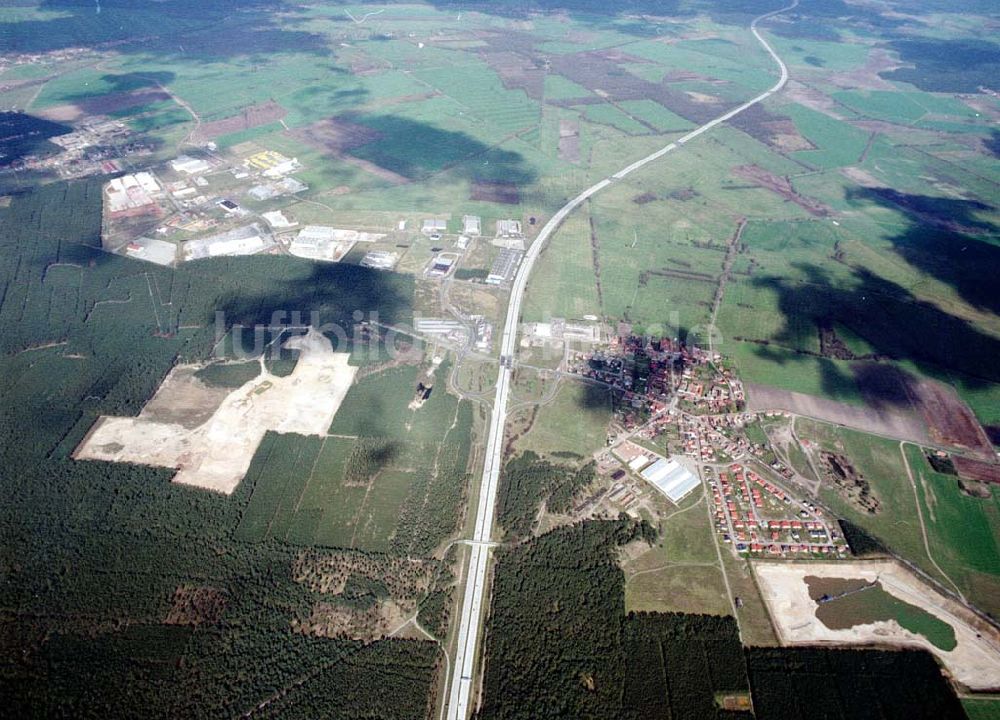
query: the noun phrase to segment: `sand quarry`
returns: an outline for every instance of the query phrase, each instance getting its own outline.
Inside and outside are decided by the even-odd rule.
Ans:
[[[193,374],[200,366],[182,365],[174,368],[138,417],[100,417],[73,455],[75,459],[134,463],[178,469],[173,481],[227,494],[232,493],[247,472],[256,449],[267,431],[308,435],[325,435],[358,370],[348,364],[348,353],[334,353],[329,339],[311,329],[307,335],[291,337],[283,347],[301,351],[293,372],[284,378],[268,374],[262,359],[259,376],[235,390],[209,388]]]
[[[797,563],[755,562],[754,569],[760,588],[783,645],[853,644],[920,647],[935,654],[956,680],[972,690],[990,690],[1000,688],[1000,632],[958,603],[940,594],[898,563],[890,560],[827,563]],[[806,576],[850,579],[879,580],[885,591],[940,618],[954,629],[957,645],[952,651],[944,651],[934,646],[922,636],[903,629],[895,620],[875,622],[841,630],[830,630],[815,615],[817,604],[810,597]]]

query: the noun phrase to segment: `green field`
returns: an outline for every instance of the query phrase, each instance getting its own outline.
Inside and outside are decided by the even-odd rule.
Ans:
[[[400,551],[430,553],[458,527],[461,517],[471,439],[471,407],[439,391],[418,410],[405,409],[416,388],[417,368],[409,367],[368,377],[352,388],[330,431],[334,434],[323,438],[269,434],[256,453],[248,478],[254,489],[236,532],[241,539],[259,541],[271,538],[296,544],[349,548],[378,552]]]
[[[693,123],[679,116],[652,100],[627,100],[618,103],[619,108],[635,117],[641,121],[647,123],[661,132],[689,130],[694,127]]]
[[[1000,698],[982,699],[962,698],[962,705],[970,720],[998,720],[1000,717]]]
[[[924,457],[924,452],[917,446],[907,444],[905,448],[906,457],[917,484],[917,490],[934,557],[963,592],[984,609],[995,614],[1000,612],[1000,603],[997,599],[1000,588],[1000,490],[991,485],[991,496],[987,498],[972,497],[962,492],[955,477],[934,472]]]
[[[659,522],[660,535],[655,545],[622,567],[626,573],[625,596],[626,610],[632,612],[696,612],[721,615],[731,614],[732,608],[727,600],[722,572],[719,568],[712,528],[704,508],[705,500],[704,492],[699,489],[684,499],[679,507],[666,512]]]
[[[796,422],[797,436],[820,443],[821,447],[848,455],[870,484],[880,503],[879,512],[874,515],[861,511],[843,499],[832,486],[824,486],[820,496],[837,513],[864,528],[897,552],[949,588],[952,581],[977,606],[990,613],[999,612],[997,588],[1000,584],[1000,555],[997,532],[999,507],[996,491],[987,499],[973,498],[962,493],[954,476],[944,476],[932,471],[919,448],[905,443],[904,450],[917,486],[917,498],[908,480],[899,442],[801,419]],[[948,578],[944,578],[927,556],[916,511],[918,497],[932,555]]]
[[[550,403],[541,406],[529,431],[517,441],[516,446],[520,451],[530,450],[543,456],[559,451],[575,453],[581,457],[587,457],[606,446],[607,428],[612,416],[612,400],[609,392],[602,387],[573,382],[564,382]]]

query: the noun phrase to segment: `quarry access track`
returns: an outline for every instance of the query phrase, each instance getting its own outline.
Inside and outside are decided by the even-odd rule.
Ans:
[[[780,70],[780,78],[771,88],[736,108],[708,122],[655,152],[637,161],[586,189],[559,209],[545,225],[526,253],[513,282],[500,347],[500,368],[487,438],[486,455],[479,493],[474,532],[466,573],[456,652],[447,702],[447,716],[449,720],[465,720],[469,717],[476,673],[477,645],[483,621],[490,555],[493,528],[503,449],[503,441],[521,305],[531,270],[549,238],[559,227],[569,214],[595,194],[763,101],[783,89],[789,77],[786,65],[756,28],[760,22],[797,7],[800,2],[796,0],[788,6],[756,17],[750,24],[750,31],[775,62]]]

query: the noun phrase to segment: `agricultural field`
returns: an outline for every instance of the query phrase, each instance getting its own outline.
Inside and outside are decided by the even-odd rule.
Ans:
[[[345,401],[346,418],[336,417],[329,435],[319,438],[296,435],[270,435],[258,451],[248,475],[255,488],[235,534],[243,540],[260,541],[271,538],[296,544],[346,548],[375,552],[431,553],[457,529],[461,519],[473,420],[470,405],[442,392],[435,393],[417,410],[406,408],[416,391],[418,368],[407,367],[370,375],[353,387]]]
[[[703,490],[699,489],[684,499],[680,506],[664,513],[658,519],[659,536],[656,544],[641,554],[622,563],[626,575],[625,596],[626,610],[630,612],[677,612],[727,615],[732,613],[732,607],[727,601],[722,572],[716,552],[712,529],[704,507],[706,501]]]
[[[992,613],[1000,612],[995,603],[988,602],[986,598],[995,598],[1000,589],[1000,494],[997,487],[991,485],[988,497],[971,496],[960,487],[956,477],[935,472],[927,461],[925,452],[919,446],[908,444],[904,449],[906,462],[914,477],[924,522],[934,557],[963,592],[976,599],[982,608]]]
[[[830,482],[821,485],[820,498],[835,512],[864,528],[891,549],[915,564],[949,589],[957,588],[975,605],[992,614],[1000,612],[996,604],[996,588],[1000,578],[997,532],[997,502],[995,493],[987,498],[972,497],[962,491],[955,476],[945,476],[932,471],[920,447],[799,418],[795,425],[798,438],[810,442],[814,465],[822,466],[816,455],[817,448],[842,454],[851,460],[877,500],[877,510],[873,513],[861,508]],[[928,545],[924,544],[920,521],[928,534]],[[916,489],[909,483],[908,468],[913,474]]]
[[[483,459],[480,444],[499,366],[517,367],[503,448],[493,600],[488,606],[480,717],[706,717],[750,710],[765,720],[830,708],[830,716],[859,716],[855,702],[877,703],[885,716],[961,716],[959,704],[929,654],[787,650],[751,565],[725,551],[721,564],[700,490],[675,507],[647,500],[630,516],[589,507],[600,520],[570,524],[606,472],[593,462],[608,445],[618,400],[604,388],[551,374],[559,360],[525,344],[509,359],[497,351],[509,289],[484,282],[501,249],[490,242],[498,219],[522,221],[527,244],[571,197],[775,86],[779,68],[748,28],[753,17],[778,9],[770,1],[420,0],[375,5],[276,0],[18,0],[0,9],[0,488],[6,501],[0,513],[0,691],[12,716],[435,718],[442,713],[462,570]],[[780,91],[591,196],[549,238],[526,288],[521,323],[595,316],[603,329],[670,337],[724,353],[745,383],[837,401],[856,412],[942,410],[916,442],[956,447],[979,419],[968,452],[991,460],[1000,428],[1000,298],[992,281],[1000,264],[996,11],[988,2],[804,2],[759,24],[791,75]],[[787,460],[818,488],[822,504],[970,603],[1000,617],[1000,490],[972,493],[928,464],[924,448],[800,418]],[[971,641],[896,603],[887,584],[846,614],[912,629],[945,664]],[[400,358],[378,343],[386,328],[452,315],[492,322],[492,347],[427,332]],[[293,237],[308,224],[377,233],[316,262],[292,252]],[[207,233],[260,222],[253,256],[181,256]],[[336,356],[321,366],[305,345],[277,357],[264,351],[304,317],[328,330],[306,334]],[[809,476],[824,452],[851,458],[857,486]],[[908,391],[931,379],[949,388],[919,409]],[[456,269],[435,278],[427,266],[439,252],[455,253]],[[482,236],[459,241],[465,214],[482,217]],[[397,254],[391,270],[372,270],[371,251]],[[971,717],[997,714],[988,700],[967,703]],[[968,687],[987,687],[970,663],[960,670]],[[444,220],[443,233],[419,230],[430,217]],[[146,172],[155,191],[125,183]]]
[[[559,386],[550,400],[543,404],[532,404],[518,411],[517,417],[512,425],[512,446],[520,451],[530,451],[543,455],[555,453],[570,453],[580,458],[589,457],[606,446],[608,429],[612,414],[612,394],[602,387],[565,382]]]

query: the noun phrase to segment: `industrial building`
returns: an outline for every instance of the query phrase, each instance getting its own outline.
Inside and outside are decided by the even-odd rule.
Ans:
[[[450,319],[423,317],[414,319],[414,329],[418,332],[423,334],[438,335],[446,335],[457,332],[464,332],[465,328],[458,320]]]
[[[561,318],[552,318],[550,322],[529,323],[526,327],[526,335],[537,340],[574,341],[593,344],[600,342],[600,330],[596,324],[586,324],[569,322]]]
[[[324,226],[309,225],[303,228],[289,246],[289,253],[297,256],[310,259],[339,262],[354,246],[358,241],[373,241],[384,236]]]
[[[184,260],[187,261],[211,257],[249,255],[258,253],[273,246],[274,242],[263,233],[259,225],[253,224],[218,234],[185,242],[183,246]]]
[[[466,215],[463,218],[463,234],[473,236],[479,236],[481,233],[481,220],[480,216]]]
[[[448,274],[453,268],[458,259],[458,255],[447,253],[441,253],[434,258],[427,270],[427,275],[431,277],[442,277]]]
[[[257,201],[262,201],[290,194],[301,192],[308,189],[307,185],[293,178],[285,178],[277,182],[270,182],[254,186],[248,191],[248,195]]]
[[[497,285],[506,284],[512,281],[519,266],[523,253],[517,250],[511,249],[502,249],[493,264],[486,280],[487,283]]]
[[[134,210],[155,204],[154,196],[162,193],[162,189],[155,177],[150,172],[140,172],[135,174],[121,176],[110,181],[105,189],[109,211],[113,213]]]
[[[212,164],[201,158],[195,158],[185,155],[181,155],[170,162],[171,168],[176,172],[188,175],[200,174],[212,169]]]
[[[447,229],[447,221],[443,219],[424,219],[422,227],[422,233],[426,235],[439,234],[443,234]]]
[[[288,158],[279,153],[272,151],[262,151],[248,158],[245,163],[247,169],[261,171],[265,177],[277,178],[291,173],[301,168],[301,165],[296,158]]]
[[[279,229],[286,229],[294,227],[298,224],[296,221],[285,216],[281,210],[276,210],[274,211],[266,212],[262,213],[262,218],[267,221],[272,228]]]
[[[521,222],[513,219],[506,219],[504,220],[498,220],[496,224],[496,236],[499,238],[517,238],[523,236]]]
[[[676,505],[699,484],[699,480],[692,472],[675,460],[661,457],[641,471],[640,475]]]
[[[128,243],[125,249],[126,256],[131,258],[165,266],[174,266],[177,256],[177,246],[173,243],[162,240],[141,237]]]
[[[398,254],[390,251],[371,251],[364,256],[360,263],[361,266],[383,270],[391,270],[398,261]]]

